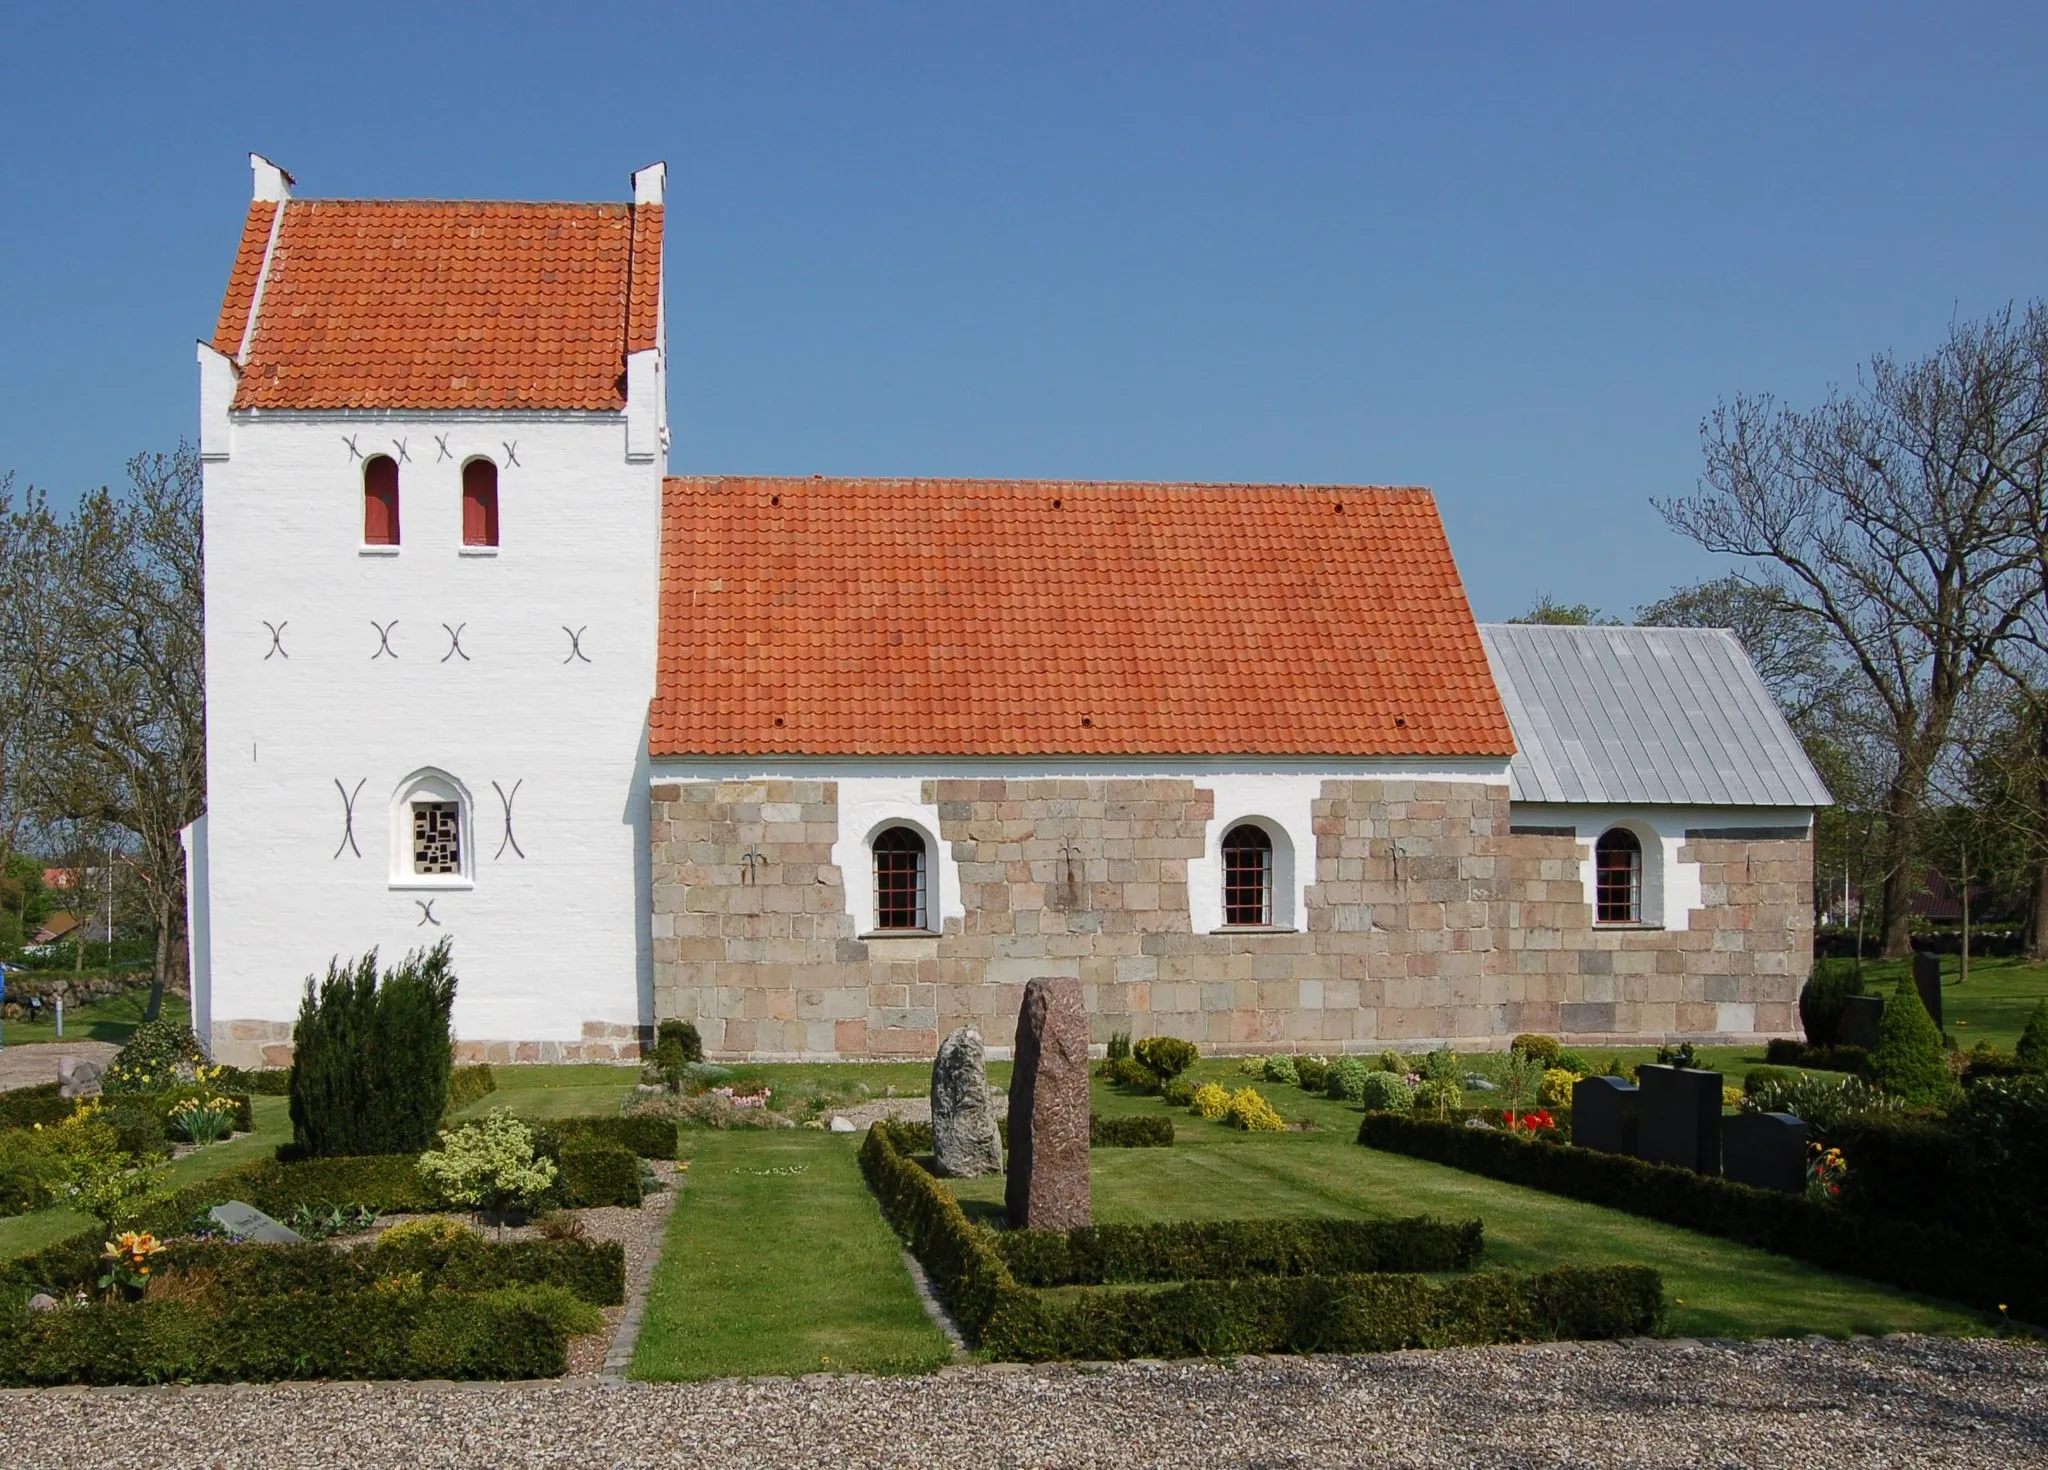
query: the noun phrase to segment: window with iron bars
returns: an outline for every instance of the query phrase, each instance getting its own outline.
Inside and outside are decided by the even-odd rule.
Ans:
[[[1642,923],[1642,851],[1637,837],[1626,829],[1615,828],[1602,835],[1595,844],[1595,869],[1596,922],[1604,923]]]
[[[414,873],[424,875],[457,875],[461,874],[460,806],[458,802],[423,801],[412,803]]]
[[[910,828],[897,826],[880,833],[873,842],[877,930],[926,931],[929,927],[927,915],[927,854],[923,837]]]
[[[1242,824],[1230,830],[1222,843],[1224,916],[1225,926],[1267,926],[1272,923],[1274,858],[1271,837],[1256,825]]]

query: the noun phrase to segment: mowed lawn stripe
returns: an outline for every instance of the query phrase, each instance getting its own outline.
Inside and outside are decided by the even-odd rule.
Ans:
[[[639,1378],[676,1379],[831,1371],[905,1372],[926,1370],[950,1360],[951,1348],[924,1311],[891,1233],[858,1171],[852,1139],[818,1131],[686,1133],[687,1181],[670,1221],[664,1251],[652,1282],[632,1372]]]

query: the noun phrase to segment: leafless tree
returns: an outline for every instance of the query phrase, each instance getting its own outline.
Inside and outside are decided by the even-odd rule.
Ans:
[[[2041,592],[2037,577],[2048,430],[2048,307],[2038,304],[1955,327],[1935,353],[1914,362],[1875,357],[1853,391],[1838,390],[1811,411],[1789,410],[1768,397],[1741,397],[1719,407],[1701,428],[1707,468],[1696,496],[1658,504],[1668,523],[1706,548],[1746,559],[1736,577],[1779,598],[1785,608],[1828,629],[1882,729],[1888,769],[1880,803],[1885,953],[1909,951],[1908,909],[1919,825],[1932,771],[1944,753],[1958,705],[2023,636]]]

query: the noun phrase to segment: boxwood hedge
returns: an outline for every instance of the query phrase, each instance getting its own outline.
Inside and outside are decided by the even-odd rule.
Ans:
[[[1453,1223],[1422,1216],[1396,1221],[1288,1218],[1101,1225],[1064,1231],[996,1231],[993,1242],[1013,1275],[1024,1285],[1041,1287],[1256,1277],[1468,1270],[1483,1249],[1483,1225],[1478,1219]]]

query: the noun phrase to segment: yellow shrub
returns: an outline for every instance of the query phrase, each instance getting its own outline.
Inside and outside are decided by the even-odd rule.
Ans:
[[[1722,1092],[1722,1102],[1724,1108],[1739,1108],[1744,1100],[1744,1093],[1740,1087],[1724,1085]]]
[[[459,1219],[443,1215],[429,1215],[405,1221],[383,1232],[377,1244],[399,1246],[417,1243],[424,1243],[436,1246],[445,1245],[473,1233],[468,1225]]]
[[[1229,1107],[1230,1098],[1224,1089],[1214,1083],[1206,1083],[1195,1090],[1190,1105],[1191,1111],[1206,1119],[1214,1119],[1222,1117]]]
[[[1286,1126],[1284,1120],[1266,1099],[1254,1088],[1247,1087],[1230,1094],[1227,1109],[1228,1122],[1247,1131],[1282,1131]]]
[[[1542,1106],[1549,1108],[1570,1105],[1574,1086],[1581,1078],[1581,1074],[1566,1068],[1549,1068],[1544,1071],[1539,1089],[1539,1101]]]

